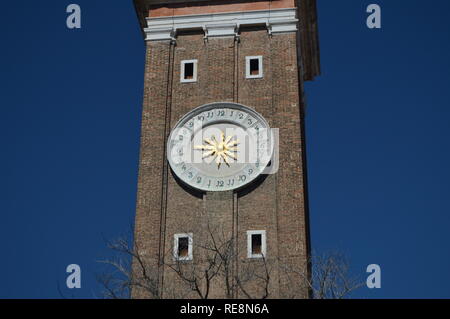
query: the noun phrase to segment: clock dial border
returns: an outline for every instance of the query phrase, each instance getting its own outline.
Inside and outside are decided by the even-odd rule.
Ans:
[[[241,189],[251,184],[264,170],[273,154],[273,144],[274,140],[270,130],[270,126],[263,116],[251,108],[241,104],[229,102],[215,102],[199,106],[185,114],[175,125],[171,131],[167,144],[167,159],[171,168],[173,173],[185,184],[194,189],[204,192],[214,192],[233,191]],[[222,177],[208,176],[201,172],[190,163],[176,163],[173,157],[173,148],[175,144],[174,134],[177,129],[181,129],[181,134],[177,135],[191,139],[197,130],[214,124],[227,122],[245,129],[254,128],[258,126],[269,131],[267,142],[270,146],[268,159],[260,163],[246,163],[241,170],[234,174]],[[196,116],[198,121],[203,118],[201,126],[196,127],[195,120]],[[227,115],[228,110],[236,110],[236,114]],[[188,143],[180,148],[181,151],[185,151],[182,147],[188,146],[192,147],[192,143]],[[222,116],[220,116],[222,110],[224,111]],[[214,116],[215,111],[219,115]],[[181,138],[179,143],[184,140]]]

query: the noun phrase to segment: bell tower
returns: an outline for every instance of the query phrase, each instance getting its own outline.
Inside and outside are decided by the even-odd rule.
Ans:
[[[304,122],[305,110],[303,83],[312,79],[320,73],[315,0],[134,0],[146,45],[146,54],[137,204],[134,239],[137,258],[133,262],[133,276],[136,282],[145,282],[132,288],[132,298],[308,298],[308,289],[297,277],[301,274],[308,276],[309,236]],[[270,145],[269,158],[238,160],[244,152],[244,140],[259,150]],[[186,154],[194,155],[195,159],[186,159]],[[241,132],[247,137],[241,138],[235,131]],[[262,136],[263,131],[276,133]]]

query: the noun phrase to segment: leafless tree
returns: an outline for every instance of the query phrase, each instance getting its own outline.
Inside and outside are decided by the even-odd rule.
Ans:
[[[363,286],[363,282],[350,275],[348,260],[341,254],[336,252],[319,255],[313,255],[309,260],[309,267],[297,266],[299,267],[288,266],[279,260],[266,259],[265,257],[255,260],[239,258],[237,243],[235,239],[231,237],[219,226],[214,227],[207,225],[204,240],[197,240],[195,246],[196,256],[195,261],[174,258],[173,245],[167,250],[165,260],[152,260],[142,254],[136,241],[132,249],[126,239],[120,239],[107,245],[119,255],[115,258],[100,261],[112,267],[112,272],[100,275],[98,279],[104,289],[103,293],[105,298],[129,298],[132,289],[139,289],[145,291],[145,295],[152,299],[167,298],[186,298],[196,296],[201,299],[218,298],[211,295],[213,285],[223,288],[223,298],[233,298],[242,297],[250,299],[263,299],[270,298],[270,286],[273,280],[272,271],[276,268],[284,272],[290,283],[291,298],[301,298],[306,296],[305,291],[309,291],[309,297],[317,299],[340,299],[349,297],[350,293]],[[172,279],[164,280],[164,292],[158,285],[159,280],[158,267],[164,267],[171,272]]]
[[[357,276],[351,274],[348,259],[340,252],[335,251],[319,254],[312,254],[309,258],[308,267],[298,269],[291,267],[285,269],[286,272],[290,274],[291,283],[297,287],[306,287],[310,293],[310,298],[315,299],[344,299],[350,297],[352,292],[364,286],[364,282]]]
[[[97,281],[103,286],[103,297],[110,299],[120,299],[129,298],[132,289],[139,288],[145,290],[148,295],[153,299],[158,299],[161,297],[157,282],[158,276],[153,266],[141,255],[138,243],[135,243],[134,249],[130,246],[125,238],[119,238],[118,240],[108,243],[108,246],[116,255],[111,259],[100,260],[99,262],[110,266],[112,271],[103,273],[97,276]],[[135,267],[133,272],[133,262]]]
[[[266,299],[270,297],[270,292],[269,288],[272,279],[271,274],[274,268],[274,264],[264,256],[263,255],[256,265],[252,262],[241,261],[241,268],[243,268],[239,276],[236,276],[236,280],[237,286],[246,298],[251,299]],[[257,282],[262,293],[258,294],[250,293],[246,287],[246,283],[250,282]]]
[[[239,264],[240,268],[238,273],[236,263],[239,259],[236,240],[228,235],[220,225],[212,226],[207,223],[204,240],[197,240],[195,246],[196,256],[195,261],[174,258],[174,246],[170,245],[166,252],[164,260],[151,259],[143,255],[138,242],[134,242],[134,247],[128,244],[127,240],[122,238],[113,242],[108,242],[108,247],[116,253],[116,257],[99,261],[109,266],[112,271],[103,273],[96,277],[103,288],[103,297],[108,298],[129,298],[132,289],[142,289],[149,298],[160,299],[163,294],[165,298],[181,298],[188,297],[188,291],[193,292],[199,299],[207,299],[211,297],[212,285],[223,287],[224,293],[224,298],[236,298],[240,293],[247,298],[263,299],[269,297],[269,288],[271,268],[265,257],[258,261],[249,262],[243,261]],[[164,267],[171,270],[178,282],[174,283],[170,280],[164,280],[164,291],[160,290],[158,284],[158,267]],[[261,295],[255,293],[246,287],[250,284],[260,286]],[[187,289],[180,289],[180,283]],[[176,284],[178,289],[174,289]]]
[[[195,262],[191,261],[186,261],[175,258],[165,260],[164,265],[170,269],[176,274],[178,279],[182,282],[201,299],[206,299],[211,297],[212,285],[220,286],[223,291],[223,298],[235,298],[241,293],[248,298],[267,298],[269,294],[270,271],[267,261],[263,259],[258,262],[246,263],[239,256],[239,250],[237,241],[225,231],[224,225],[216,224],[207,223],[202,225],[205,236],[202,240],[197,240],[195,244],[196,258]],[[260,284],[264,292],[260,297],[256,292],[251,292],[245,287],[251,282],[254,286]],[[173,251],[173,246],[171,246],[165,256],[170,256]],[[239,263],[239,272],[236,264]],[[263,271],[257,270],[261,267]]]

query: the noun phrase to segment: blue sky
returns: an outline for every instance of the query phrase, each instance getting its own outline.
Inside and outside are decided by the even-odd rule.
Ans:
[[[447,0],[434,0],[427,5],[417,0],[405,1],[318,0],[322,76],[306,85],[308,105],[307,125],[312,244],[315,251],[340,250],[347,254],[354,272],[364,275],[367,264],[378,263],[382,270],[382,288],[377,290],[362,289],[354,296],[362,298],[450,298],[450,266],[450,165],[450,91],[450,51],[448,15],[450,4]],[[4,26],[1,32],[0,177],[0,239],[2,246],[0,269],[0,298],[59,298],[58,282],[64,294],[79,298],[93,298],[100,293],[94,275],[103,269],[96,261],[111,255],[104,241],[130,232],[134,220],[139,144],[139,131],[143,81],[144,45],[131,1],[75,1],[82,7],[82,30],[66,29],[66,6],[74,1],[29,1],[3,3],[0,14]],[[66,265],[77,263],[82,267],[82,289],[70,291],[64,287]],[[372,2],[382,6],[382,30],[369,30],[365,25],[365,9]]]

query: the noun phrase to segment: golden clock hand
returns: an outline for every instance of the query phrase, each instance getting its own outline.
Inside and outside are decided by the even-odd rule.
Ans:
[[[231,152],[227,150],[223,152],[225,153],[225,154],[234,159],[237,160],[237,156],[236,158],[235,154],[231,153]]]
[[[206,158],[211,156],[215,154],[217,152],[214,150],[210,150],[212,151],[209,151],[203,154],[203,158]]]

